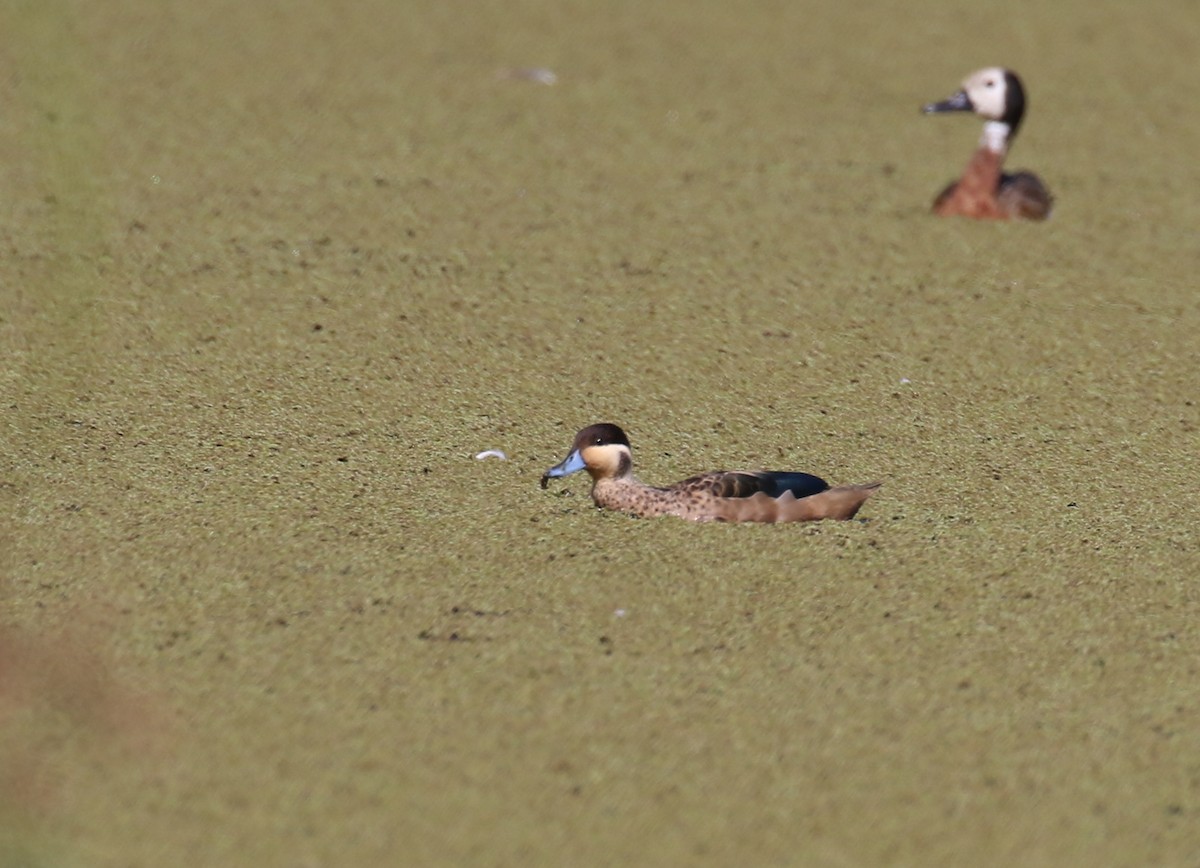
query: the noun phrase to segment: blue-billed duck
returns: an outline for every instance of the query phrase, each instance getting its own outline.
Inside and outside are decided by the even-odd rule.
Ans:
[[[647,485],[634,478],[631,447],[626,433],[614,423],[593,424],[579,432],[566,459],[546,471],[540,485],[546,489],[550,478],[563,477],[585,469],[593,479],[592,496],[597,506],[641,517],[671,515],[695,521],[762,522],[785,522],[852,518],[882,482],[832,487],[818,476],[799,472],[747,471],[720,471],[705,473],[662,488]]]

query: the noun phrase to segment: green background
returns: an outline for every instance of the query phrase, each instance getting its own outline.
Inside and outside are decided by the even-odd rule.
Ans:
[[[0,5],[0,568],[0,855],[30,865],[1194,865],[1200,862],[1200,674],[1197,443],[1200,13],[1193,2],[695,2],[199,2],[11,0]],[[597,513],[581,476],[538,490],[581,426],[613,420],[630,432],[640,476],[660,485],[706,469],[767,467],[815,472],[835,482],[886,481],[852,524],[710,526]],[[1031,103],[1009,165],[1038,171],[1059,200],[1049,223],[1012,225],[932,218],[928,203],[964,164],[980,132],[976,118],[920,116],[973,69],[997,63],[1020,71]],[[554,70],[551,87],[503,74],[526,66]],[[487,448],[504,449],[510,461],[474,461]]]

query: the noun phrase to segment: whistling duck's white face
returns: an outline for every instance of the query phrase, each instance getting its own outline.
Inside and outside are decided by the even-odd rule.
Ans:
[[[1025,108],[1025,95],[1020,79],[1010,70],[1000,67],[991,67],[974,72],[963,81],[961,90],[945,100],[927,104],[923,108],[924,113],[973,112],[986,120],[1004,123],[1014,130],[1019,124]]]
[[[1003,153],[1020,124],[1025,110],[1025,96],[1023,86],[1018,76],[1010,70],[1000,67],[990,67],[974,72],[963,81],[962,89],[947,99],[924,105],[923,113],[972,112],[986,120],[981,146]]]
[[[980,70],[967,77],[962,84],[962,90],[969,100],[971,109],[978,115],[986,119],[997,121],[1005,120],[1008,113],[1008,76],[1003,68],[993,67]]]

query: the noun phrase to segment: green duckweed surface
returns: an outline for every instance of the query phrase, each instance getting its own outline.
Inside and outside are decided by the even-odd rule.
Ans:
[[[0,57],[0,622],[0,856],[38,866],[316,865],[1194,865],[1200,862],[1200,568],[1198,524],[1200,128],[1200,17],[1190,3],[711,2],[196,2],[13,0],[0,7],[7,47]],[[640,476],[658,484],[722,466],[806,470],[839,482],[886,481],[855,522],[776,526],[701,525],[597,513],[581,477],[537,488],[580,426],[614,420],[630,433]],[[978,66],[1017,68],[1031,101],[1009,165],[1037,170],[1059,199],[1049,223],[1009,225],[932,218],[928,202],[963,165],[979,134],[975,118],[918,114]],[[549,87],[513,70],[552,69]]]

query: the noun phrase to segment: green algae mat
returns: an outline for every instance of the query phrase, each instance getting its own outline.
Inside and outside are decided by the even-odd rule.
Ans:
[[[1196,10],[1190,3],[658,3],[498,3],[9,2],[0,7],[0,571],[0,863],[36,866],[281,865],[1194,865],[1200,862],[1200,572],[1197,481],[1200,190]],[[583,477],[537,486],[581,426],[604,420],[626,428],[642,479],[660,484],[720,468],[802,470],[839,482],[885,481],[854,522],[764,526],[638,520],[593,509]],[[976,118],[920,116],[973,69],[1000,63],[1023,75],[1030,105],[1009,165],[1038,172],[1059,201],[1044,225],[938,220],[927,209],[979,139]]]

